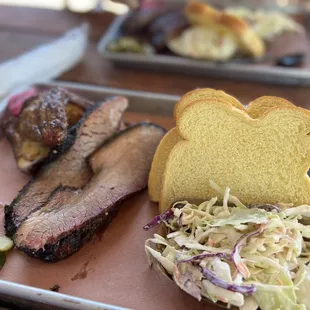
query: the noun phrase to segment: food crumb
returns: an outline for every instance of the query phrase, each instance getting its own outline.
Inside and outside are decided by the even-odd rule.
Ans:
[[[55,292],[59,292],[60,286],[59,284],[55,284],[51,289],[50,287],[50,290]]]
[[[81,279],[85,279],[87,277],[87,273],[88,273],[87,267],[89,263],[89,261],[87,261],[76,275],[72,278],[71,277],[71,281],[73,281]]]

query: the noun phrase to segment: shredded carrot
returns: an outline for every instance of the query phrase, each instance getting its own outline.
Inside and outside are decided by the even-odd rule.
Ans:
[[[277,276],[277,281],[280,285],[284,285],[284,284],[280,278],[278,277]]]
[[[222,297],[218,297],[220,301],[221,301],[225,303],[229,302],[228,301],[227,299]]]
[[[259,227],[260,233],[264,231],[266,228],[268,223],[262,223],[264,224],[260,224]]]
[[[176,265],[174,265],[174,273],[175,277],[179,284],[180,283],[181,285],[180,273]]]
[[[241,271],[241,272],[245,277],[249,277],[251,274],[249,270],[245,264],[243,263],[239,263],[237,266],[238,270]]]
[[[209,246],[213,246],[215,243],[210,237],[208,240],[208,244]]]

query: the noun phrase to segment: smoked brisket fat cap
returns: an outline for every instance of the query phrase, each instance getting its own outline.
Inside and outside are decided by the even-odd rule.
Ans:
[[[32,212],[37,211],[44,205],[53,191],[61,185],[77,188],[84,186],[92,176],[91,170],[86,162],[86,158],[119,130],[122,115],[128,104],[127,99],[123,97],[115,97],[105,102],[92,106],[75,127],[70,130],[64,143],[58,146],[50,155],[49,162],[44,165],[38,173],[20,192],[11,204],[5,206],[5,229],[8,236],[12,237],[23,220],[25,220]]]
[[[310,111],[297,107],[282,98],[265,96],[257,99],[249,104],[245,111],[237,107],[235,102],[220,92],[218,97],[213,90],[201,89],[195,91],[199,96],[193,96],[190,92],[179,101],[182,102],[190,94],[194,100],[190,102],[178,112],[178,103],[175,109],[175,113],[177,126],[175,131],[180,137],[172,137],[170,142],[165,142],[170,148],[159,146],[155,155],[150,177],[156,175],[157,166],[162,169],[163,177],[149,180],[149,191],[159,195],[160,211],[167,210],[175,201],[188,200],[192,202],[198,202],[212,199],[216,194],[209,184],[210,180],[224,188],[229,187],[233,195],[237,196],[241,201],[247,204],[268,203],[291,203],[298,205],[310,203],[310,182],[307,173],[310,163]],[[157,157],[161,157],[165,164],[158,165]],[[168,140],[171,130],[163,140]],[[213,96],[207,94],[213,91]],[[173,140],[177,141],[173,147]]]
[[[42,92],[36,97],[28,99],[23,105],[22,109],[18,117],[18,130],[22,138],[38,142],[46,146],[54,147],[65,141],[67,133],[67,129],[78,122],[82,116],[83,112],[94,105],[95,103],[74,94],[62,88],[53,88],[48,91]]]
[[[65,258],[80,248],[84,242],[92,236],[98,227],[109,223],[119,207],[119,202],[136,192],[146,188],[149,172],[154,154],[158,144],[166,131],[156,125],[148,123],[141,123],[133,126],[121,132],[105,144],[89,158],[89,162],[93,175],[84,188],[78,190],[62,186],[55,190],[44,205],[38,210],[30,214],[21,224],[14,237],[15,244],[18,248],[31,256],[37,257],[49,261],[57,261]]]

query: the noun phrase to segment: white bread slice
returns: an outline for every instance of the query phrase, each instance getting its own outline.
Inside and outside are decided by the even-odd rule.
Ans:
[[[162,185],[163,174],[165,169],[166,161],[171,151],[176,144],[182,139],[178,133],[177,129],[173,128],[163,138],[158,146],[155,154],[153,160],[148,182],[148,191],[151,201],[157,202],[160,200],[160,196]]]
[[[223,98],[213,98],[192,102],[182,112],[177,122],[178,131],[184,140],[177,143],[170,153],[166,163],[160,202],[160,212],[164,211],[177,201],[185,199],[194,202],[206,200],[216,195],[208,183],[212,180],[222,187],[230,187],[233,194],[246,204],[255,203],[275,203],[282,202],[297,205],[310,203],[310,182],[307,174],[310,164],[310,114],[308,110],[291,106],[271,108],[256,119],[251,118],[247,113],[232,106],[229,100],[223,100]],[[259,98],[257,102],[270,100],[266,96],[264,100]]]
[[[148,183],[148,190],[150,198],[153,202],[158,202],[160,198],[160,194],[162,186],[162,182],[166,161],[174,145],[182,139],[179,135],[177,129],[175,128],[168,132],[162,140],[157,149],[153,160]],[[232,105],[240,109],[241,110],[245,110],[242,104],[235,98],[229,95],[222,91],[209,88],[202,88],[204,89],[199,89],[189,92],[183,96],[177,104],[176,104],[174,112],[175,118],[178,118],[182,110],[190,103],[197,100],[201,99],[222,98],[230,101]]]
[[[239,44],[241,49],[246,53],[254,57],[262,57],[265,51],[265,47],[264,43],[261,38],[257,35],[255,33],[244,20],[229,13],[224,11],[217,10],[206,4],[201,3],[194,1],[190,1],[185,8],[185,15],[192,24],[205,26],[209,28],[217,29],[224,33],[229,33],[233,35],[236,40]]]
[[[229,100],[232,105],[241,110],[245,110],[244,106],[235,98],[234,97],[229,95],[223,91],[209,88],[200,88],[202,89],[197,89],[189,92],[184,95],[175,106],[174,111],[174,115],[175,119],[178,119],[183,109],[187,107],[187,105],[193,102],[201,99],[214,98],[222,98],[225,100]]]
[[[221,98],[229,100],[233,106],[248,113],[253,118],[257,118],[271,108],[283,106],[295,106],[287,100],[281,98],[269,96],[270,97],[265,96],[257,99],[249,104],[246,110],[242,104],[235,98],[222,91],[208,88],[194,90],[184,95],[176,105],[174,111],[174,115],[176,119],[179,117],[182,111],[188,104],[193,102],[193,101],[210,98]],[[174,128],[165,135],[158,147],[154,157],[148,183],[148,188],[150,199],[155,202],[159,202],[165,165],[168,157],[175,144],[182,139],[178,134],[176,129]]]
[[[263,96],[249,103],[247,107],[247,113],[253,118],[257,118],[261,116],[265,113],[272,108],[277,107],[295,107],[295,105],[290,102],[289,101],[282,98],[271,96]]]

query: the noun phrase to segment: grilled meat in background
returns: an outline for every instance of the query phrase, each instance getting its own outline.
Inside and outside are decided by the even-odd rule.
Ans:
[[[121,36],[130,36],[138,38],[143,42],[150,44],[155,49],[157,53],[169,52],[166,47],[166,43],[170,38],[179,34],[190,25],[184,15],[182,8],[174,8],[160,8],[153,10],[147,9],[135,10],[131,13],[122,26],[121,31]]]
[[[164,5],[148,6],[142,6],[138,9],[132,10],[120,28],[119,37],[109,43],[107,48],[112,52],[118,52],[139,53],[147,55],[154,54],[175,55],[189,58],[206,59],[214,61],[243,61],[253,63],[253,58],[245,55],[242,51],[238,50],[226,59],[210,57],[210,52],[205,52],[204,49],[208,51],[215,48],[225,52],[226,46],[230,41],[226,44],[222,44],[223,40],[223,32],[219,37],[216,31],[215,32],[207,27],[204,34],[203,27],[199,29],[194,29],[185,16],[183,6],[174,2],[167,4],[166,1]],[[220,9],[223,11],[243,19],[266,45],[266,51],[264,56],[259,59],[259,63],[266,65],[296,67],[308,67],[310,59],[307,53],[309,49],[309,40],[307,36],[307,32],[302,25],[297,22],[298,18],[294,15],[290,16],[278,11],[251,10],[244,7],[229,7]],[[217,3],[213,3],[214,8],[219,8]],[[215,55],[221,55],[215,50]],[[199,44],[194,44],[197,40]],[[189,48],[190,52],[185,52]],[[191,52],[194,48],[195,52]]]
[[[68,130],[80,120],[85,110],[95,104],[62,88],[55,88],[31,97],[24,102],[20,102],[21,106],[17,114],[12,113],[12,110],[8,107],[2,120],[2,128],[6,136],[12,145],[16,159],[18,168],[23,172],[29,174],[35,173],[41,164],[48,156],[51,149],[64,142],[67,138]]]

